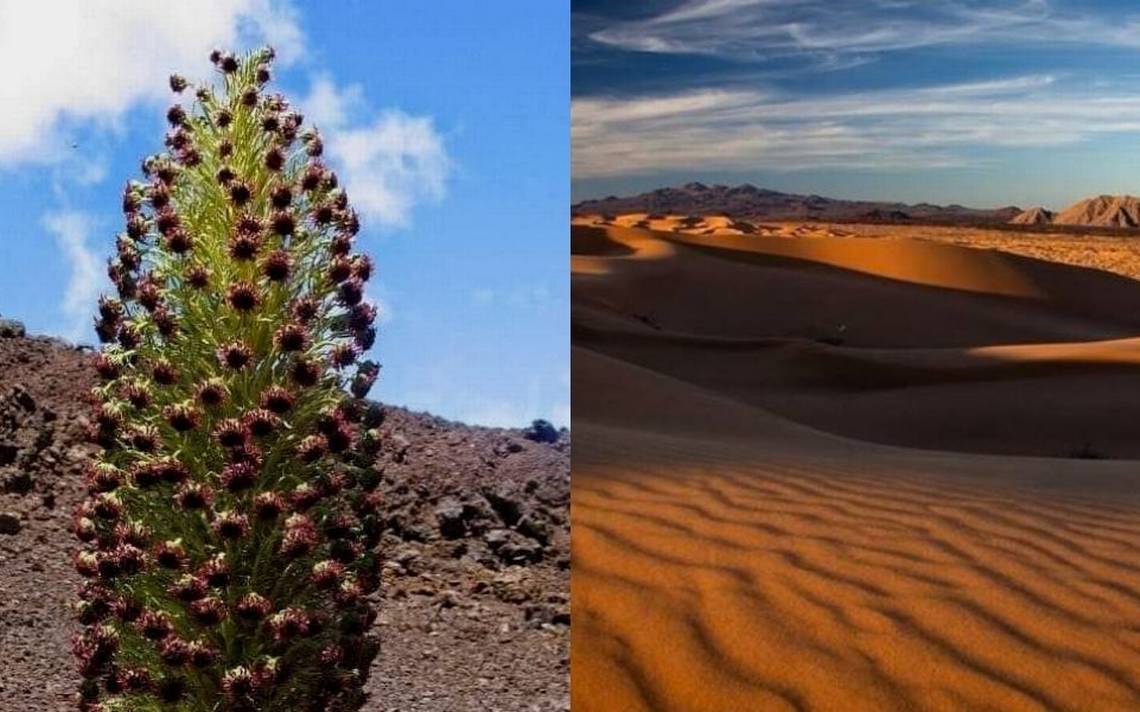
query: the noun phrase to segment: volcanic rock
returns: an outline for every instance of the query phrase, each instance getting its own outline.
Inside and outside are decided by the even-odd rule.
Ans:
[[[377,623],[383,648],[369,676],[367,712],[489,709],[558,712],[568,709],[569,631],[559,624],[535,627],[526,606],[551,594],[569,596],[569,431],[561,431],[555,443],[529,441],[522,430],[475,427],[376,403],[367,408],[365,426],[377,429],[381,448],[369,466],[382,499],[384,565]],[[90,390],[96,383],[91,354],[54,339],[10,337],[0,340],[0,541],[18,534],[18,545],[0,545],[4,593],[0,598],[0,645],[6,660],[0,667],[0,710],[73,710],[79,681],[69,648],[77,626],[71,609],[81,582],[71,563],[77,543],[70,531],[73,510],[86,493],[82,469],[91,451],[83,438]],[[541,521],[549,524],[547,542],[530,537],[541,531]],[[494,549],[482,538],[493,530]],[[537,517],[533,526],[523,519],[532,513]],[[497,510],[484,493],[497,497]]]
[[[8,512],[2,512],[0,515],[0,534],[9,535],[14,535],[19,533],[22,528],[22,524],[18,515]]]

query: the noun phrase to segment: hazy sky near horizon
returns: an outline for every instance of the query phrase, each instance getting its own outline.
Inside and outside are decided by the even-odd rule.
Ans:
[[[572,0],[572,200],[631,193],[693,180],[734,184],[748,181],[772,189],[840,197],[957,203],[981,207],[1042,204],[1056,209],[1094,193],[1140,193],[1140,4],[1133,2],[1042,0],[649,0],[633,5],[591,0]]]
[[[0,275],[0,314],[24,320],[30,331],[94,344],[91,322],[98,293],[110,289],[104,267],[122,225],[121,190],[145,156],[162,150],[166,108],[174,99],[166,79],[175,70],[199,81],[215,74],[207,58],[212,47],[243,49],[270,43],[279,51],[275,89],[284,92],[325,135],[326,155],[363,218],[359,246],[372,254],[378,269],[368,294],[381,305],[380,336],[371,355],[385,366],[372,397],[480,425],[522,425],[537,417],[569,425],[569,318],[565,215],[569,198],[568,13],[565,5],[527,0],[403,2],[360,0],[197,0],[177,3],[148,0],[0,0]]]

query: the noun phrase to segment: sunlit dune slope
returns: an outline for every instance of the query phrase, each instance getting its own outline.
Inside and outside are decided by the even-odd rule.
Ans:
[[[1064,225],[1023,225],[1013,230],[996,227],[908,223],[796,222],[787,220],[774,222],[738,222],[740,234],[790,238],[844,237],[875,238],[902,238],[978,248],[1043,259],[1052,262],[1092,268],[1140,279],[1140,234],[1129,228],[1090,228],[1077,226],[1068,231]],[[612,227],[630,223],[625,215],[609,216],[581,214],[571,218],[572,226]],[[695,230],[679,220],[679,216],[664,216],[670,219],[659,230],[671,233],[710,234],[705,230]],[[701,220],[721,220],[726,219],[713,216]]]
[[[592,260],[589,269],[574,272],[573,329],[576,342],[825,430],[867,440],[934,449],[1053,456],[1077,454],[1140,458],[1140,390],[1140,346],[1128,338],[1140,332],[1140,289],[1133,280],[1113,274],[993,251],[904,239],[872,239],[824,235],[804,239],[755,235],[743,237],[694,236],[606,226],[577,226],[571,232],[577,260]],[[622,255],[591,254],[589,239],[627,247]]]
[[[592,343],[609,353],[700,385],[737,402],[754,404],[824,430],[866,440],[935,449],[1064,457],[1079,454],[1107,457],[1140,457],[1137,424],[1140,420],[1140,344],[1134,340],[1053,345],[1043,344],[971,349],[856,349],[799,341],[764,340],[736,342],[663,336],[645,327],[643,334],[605,335]],[[580,327],[574,331],[577,339],[589,339]]]
[[[723,312],[743,312],[742,317],[761,319],[778,312],[791,312],[802,321],[843,317],[845,303],[856,316],[875,304],[891,306],[891,313],[866,314],[865,321],[891,321],[899,332],[940,314],[925,313],[930,309],[973,310],[984,302],[963,297],[1003,297],[1007,300],[987,300],[978,320],[1000,319],[1016,306],[996,337],[1018,339],[1020,331],[1034,341],[1051,331],[1058,336],[1068,336],[1058,316],[1072,315],[1108,328],[1075,327],[1082,334],[1128,335],[1140,325],[1140,297],[1132,280],[1116,275],[1009,254],[917,240],[817,236],[810,239],[791,239],[758,235],[743,237],[697,236],[608,227],[572,227],[572,248],[578,261],[591,259],[620,274],[585,285],[584,297],[612,294],[637,306],[636,293],[643,294],[640,304],[664,314],[675,309],[680,331],[689,323],[725,319]],[[614,258],[590,254],[583,243],[600,241],[600,232],[609,244],[625,246],[632,254]],[[779,335],[779,324],[759,323],[753,334],[741,333],[744,323],[726,325],[724,335]],[[1041,328],[1035,315],[1046,315],[1055,326]],[[930,346],[937,343],[919,337],[914,343]],[[904,298],[924,300],[913,309]],[[688,299],[688,319],[679,299]],[[681,280],[664,290],[662,281]],[[911,323],[898,323],[913,311]],[[858,339],[861,334],[853,330],[847,338]],[[957,324],[943,323],[945,329],[957,329]],[[682,258],[667,260],[681,251]]]

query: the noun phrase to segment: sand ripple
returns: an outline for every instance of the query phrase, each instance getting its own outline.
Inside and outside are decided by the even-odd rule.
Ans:
[[[574,704],[583,710],[1140,710],[1140,510],[908,479],[905,474],[850,471],[840,465],[804,467],[772,460],[717,462],[706,447],[675,439],[589,428],[577,438],[590,443],[591,461],[577,468],[574,490]],[[630,465],[630,448],[655,453],[644,465]]]

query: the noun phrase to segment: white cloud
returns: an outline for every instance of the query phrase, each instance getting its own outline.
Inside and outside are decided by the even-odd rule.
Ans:
[[[367,123],[354,122],[351,117],[364,112],[363,92],[357,84],[339,89],[327,76],[314,78],[308,97],[300,104],[322,129],[329,160],[340,173],[356,207],[365,217],[383,226],[405,226],[409,224],[413,207],[423,201],[437,201],[443,198],[452,164],[442,137],[436,130],[431,117],[411,115],[397,109],[385,109]]]
[[[106,128],[114,126],[133,107],[141,103],[158,103],[170,95],[165,82],[172,69],[193,73],[207,68],[206,57],[213,46],[232,47],[263,42],[275,43],[281,61],[288,63],[302,55],[304,43],[293,8],[282,0],[196,0],[192,2],[154,2],[150,0],[37,0],[0,2],[0,107],[0,165],[27,161],[48,162],[60,160],[66,152],[66,132],[83,121]]]
[[[90,334],[91,326],[90,320],[99,291],[101,276],[100,260],[94,250],[89,247],[88,238],[92,230],[92,218],[85,213],[74,211],[61,211],[43,215],[42,222],[44,228],[55,235],[56,242],[68,263],[69,269],[68,281],[60,307],[66,322],[65,335],[73,341],[77,341]]]
[[[471,296],[473,303],[481,307],[492,307],[535,310],[546,308],[556,303],[556,296],[548,286],[543,284],[525,285],[503,289],[485,288],[477,288],[471,291]]]
[[[1140,133],[1140,96],[1133,92],[1104,93],[1103,88],[1058,83],[1053,76],[1036,75],[981,82],[819,96],[794,97],[756,90],[706,90],[673,95],[626,98],[583,98],[572,101],[572,164],[574,178],[642,174],[668,170],[791,170],[820,167],[852,167],[885,169],[951,166],[975,162],[978,149],[1009,147],[1048,147],[1074,143],[1107,133]]]
[[[1059,9],[1046,0],[1000,0],[983,4],[966,0],[926,0],[922,2],[899,2],[895,0],[690,0],[655,16],[614,23],[588,34],[593,41],[625,50],[656,53],[717,55],[747,61],[797,57],[822,70],[845,65],[838,57],[877,54],[920,47],[955,45],[1019,47],[1036,44],[1054,49],[1082,46],[1140,47],[1140,15],[1129,13],[1082,12],[1075,7]]]
[[[445,182],[450,169],[450,162],[441,138],[436,132],[431,118],[410,116],[398,110],[390,110],[381,114],[370,126],[336,132],[329,144],[330,156],[344,171],[346,183],[353,191],[354,204],[365,214],[385,225],[407,225],[413,206],[422,199],[440,200],[445,192]]]
[[[359,85],[353,85],[340,89],[326,73],[315,77],[311,83],[310,91],[303,104],[305,114],[313,124],[319,127],[342,127],[348,124],[351,112],[362,110],[364,106],[363,91]]]
[[[305,55],[306,43],[298,11],[289,0],[231,0],[231,4],[238,7],[238,34],[267,44],[275,48],[278,65],[289,66],[298,61]]]
[[[92,160],[85,161],[78,165],[73,175],[74,180],[81,186],[85,186],[97,184],[103,181],[107,176],[109,169],[109,159],[105,156],[99,156]]]

